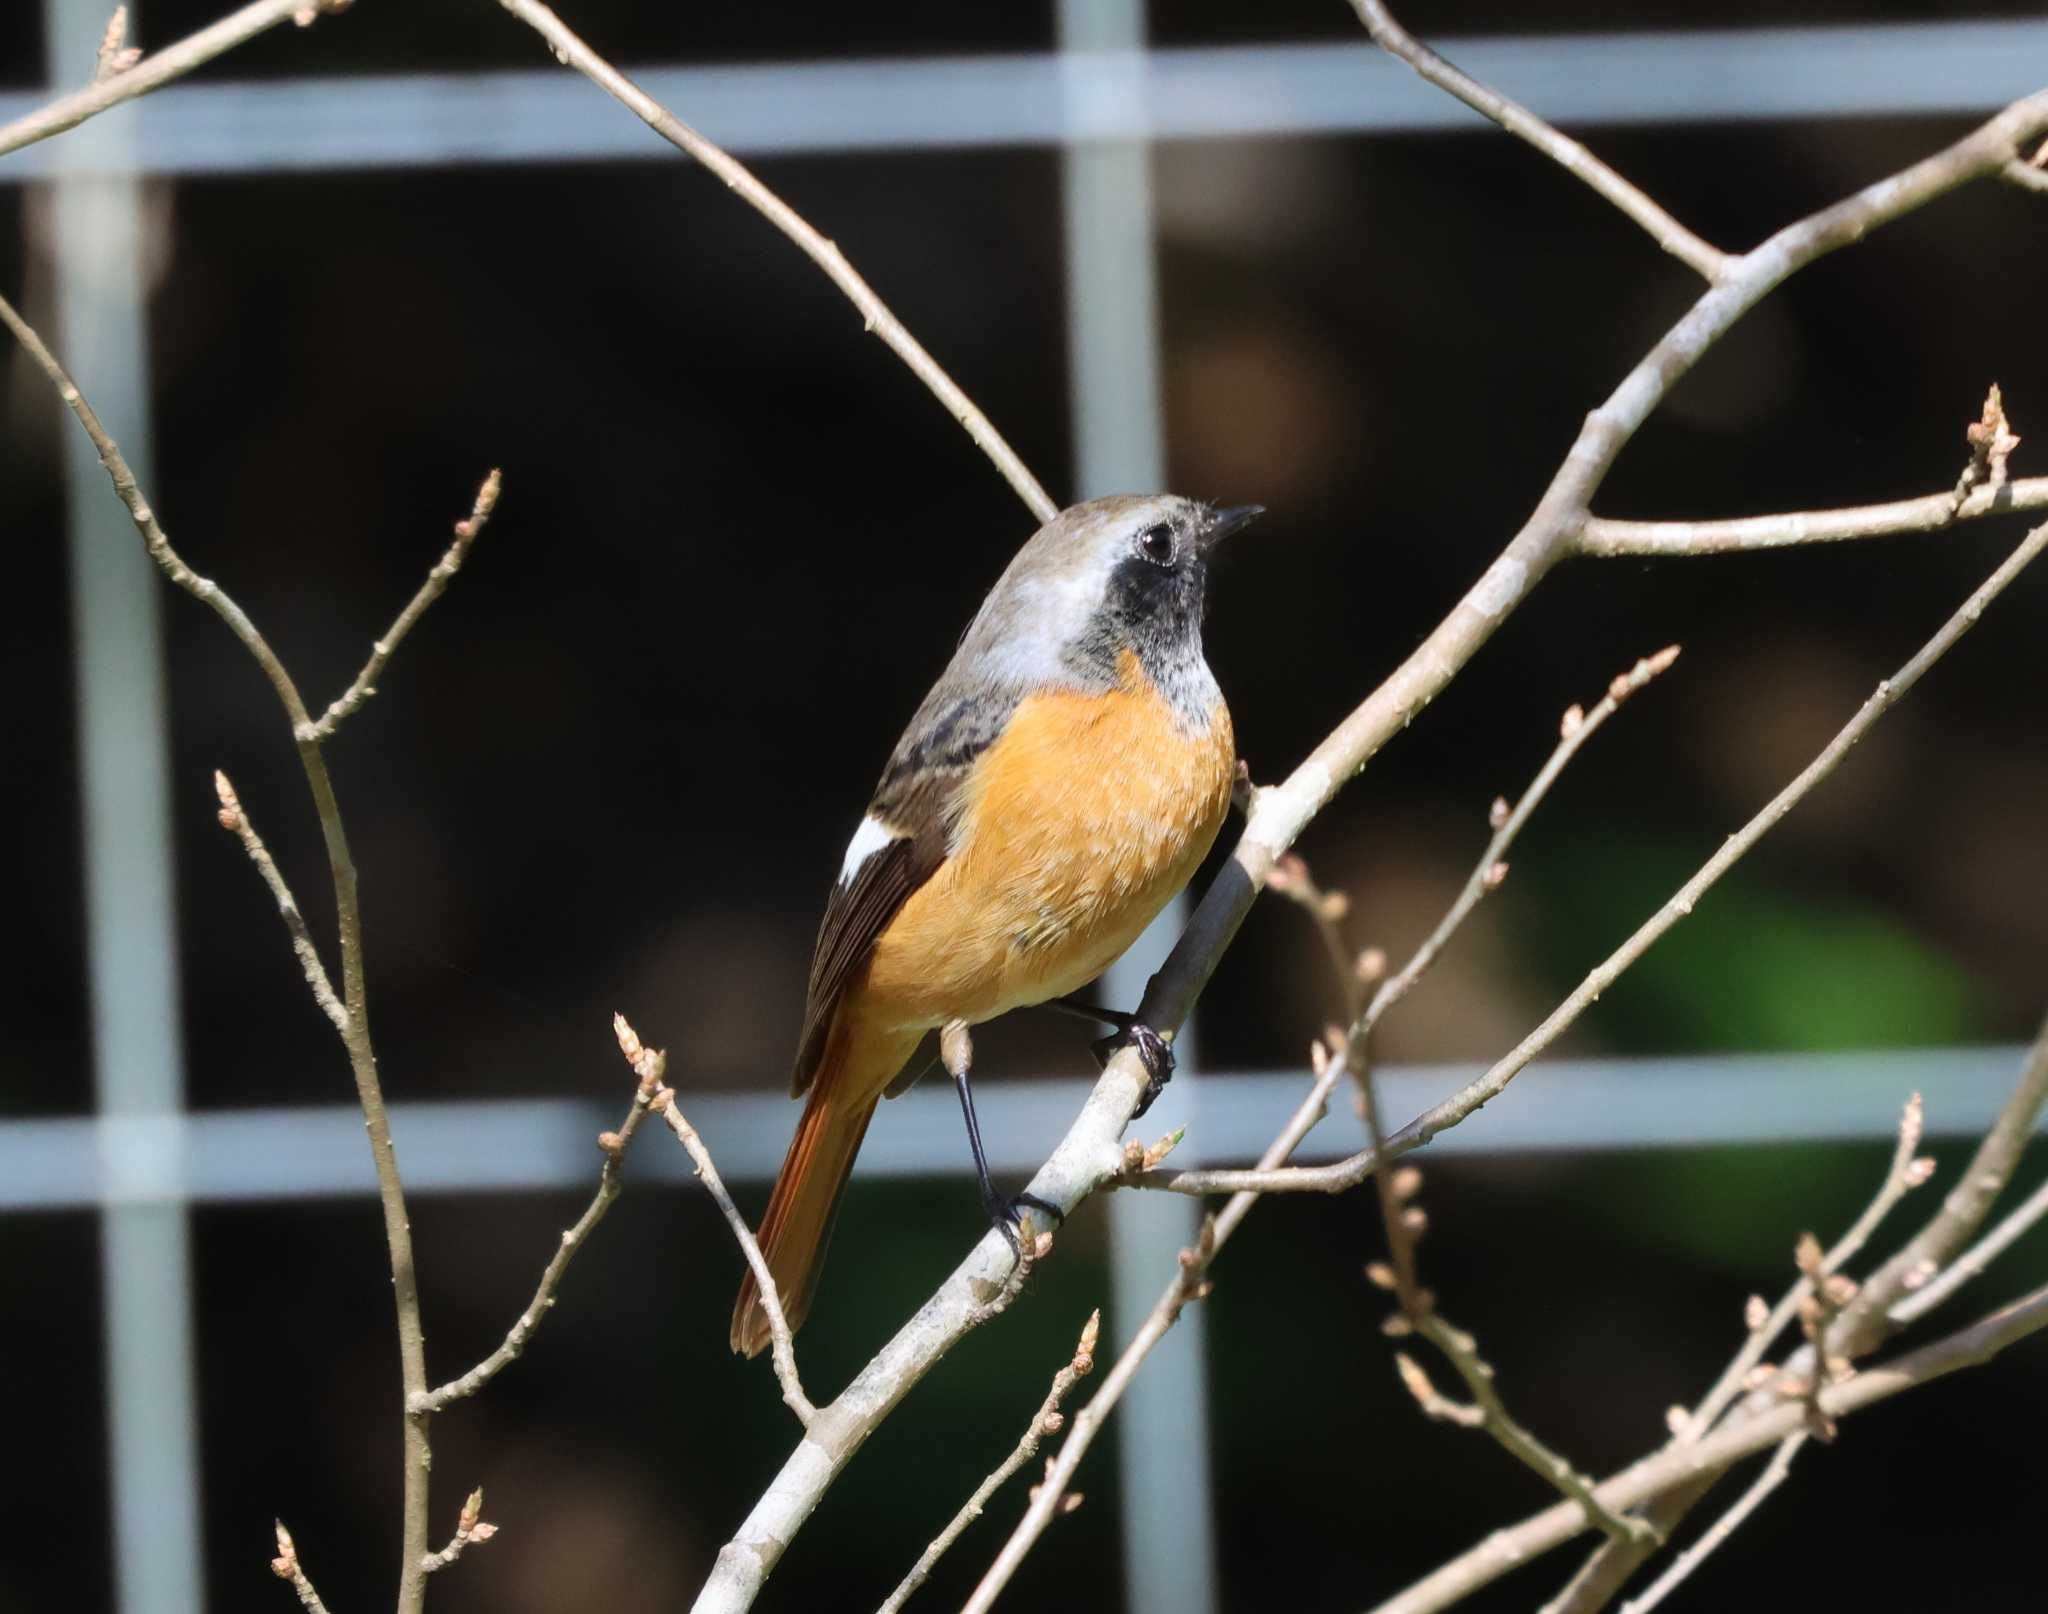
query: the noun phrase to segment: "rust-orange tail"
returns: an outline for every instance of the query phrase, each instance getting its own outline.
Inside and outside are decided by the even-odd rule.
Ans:
[[[776,1181],[757,1237],[792,1331],[803,1323],[814,1295],[836,1212],[855,1158],[880,1097],[879,1089],[853,1095],[842,1092],[844,1071],[819,1071],[802,1117]],[[772,1333],[751,1268],[740,1287],[731,1325],[731,1349],[752,1358],[769,1345]]]

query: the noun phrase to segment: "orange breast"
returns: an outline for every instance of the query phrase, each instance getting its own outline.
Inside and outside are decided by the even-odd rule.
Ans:
[[[967,804],[950,856],[884,930],[861,995],[860,1010],[882,1024],[932,1026],[957,1017],[974,1023],[1078,989],[1121,954],[1189,878],[1213,842],[1228,807],[1235,764],[1232,726],[1220,700],[1204,733],[1188,733],[1127,652],[1122,686],[1102,695],[1058,693],[1028,697],[966,782]]]

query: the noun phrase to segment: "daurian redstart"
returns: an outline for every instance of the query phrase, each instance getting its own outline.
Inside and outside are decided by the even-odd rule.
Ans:
[[[1013,1008],[1060,999],[1101,975],[1188,880],[1213,842],[1230,803],[1235,767],[1232,723],[1200,643],[1209,550],[1261,512],[1257,506],[1221,510],[1187,498],[1112,496],[1064,510],[1027,541],[984,601],[949,665],[909,723],[849,844],[817,937],[792,1091],[809,1099],[771,1195],[758,1238],[792,1328],[808,1314],[838,1203],[877,1102],[908,1087],[925,1066],[912,1058],[934,1027],[984,1022]],[[756,1355],[771,1335],[751,1274],[739,1292],[729,1336],[734,1350]],[[1004,1201],[990,1185],[964,1067],[955,1072],[986,1204],[1006,1232],[1028,1195]],[[1171,1067],[1158,1036],[1111,1011],[1083,1010],[1138,1043],[1157,1083]]]

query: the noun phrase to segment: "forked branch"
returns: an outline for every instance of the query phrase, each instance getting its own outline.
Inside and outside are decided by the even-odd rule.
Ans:
[[[332,702],[320,719],[307,725],[299,739],[321,741],[331,738],[341,722],[376,693],[376,683],[396,649],[431,604],[442,595],[494,510],[502,489],[501,473],[493,468],[479,487],[470,515],[455,524],[453,542],[386,633],[373,643],[372,654],[343,695]]]
[[[597,1142],[604,1155],[595,1196],[574,1225],[561,1234],[558,1246],[544,1270],[535,1293],[498,1347],[469,1371],[414,1400],[409,1407],[416,1414],[437,1412],[454,1401],[473,1395],[522,1354],[532,1336],[555,1307],[558,1291],[570,1265],[622,1191],[622,1173],[626,1155],[659,1090],[658,1077],[636,1072],[639,1077],[631,1107],[617,1131],[599,1134]]]

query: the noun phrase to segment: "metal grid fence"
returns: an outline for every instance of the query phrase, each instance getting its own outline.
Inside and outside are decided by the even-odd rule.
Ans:
[[[83,437],[65,434],[97,1113],[72,1119],[0,1121],[0,1211],[92,1206],[100,1209],[117,1585],[122,1614],[196,1614],[203,1604],[187,1206],[372,1190],[356,1112],[328,1108],[192,1114],[184,1110],[157,582]],[[1163,139],[1464,131],[1475,118],[1363,44],[1146,50],[1144,0],[1059,0],[1059,51],[1030,55],[637,70],[639,81],[733,150],[755,154],[1054,144],[1063,151],[1078,494],[1160,482],[1161,430],[1147,143]],[[142,176],[667,158],[669,151],[582,82],[563,73],[495,72],[179,85],[0,162],[0,184],[50,182],[59,344],[148,485],[151,430],[139,186]],[[2034,90],[2048,52],[2048,21],[1959,21],[1930,25],[1462,40],[1455,54],[1471,71],[1571,126],[1980,112]],[[1438,1148],[1527,1149],[1884,1136],[1894,1125],[1893,1093],[1921,1086],[1944,1124],[1960,1131],[1989,1120],[2018,1055],[1986,1049],[1879,1055],[1550,1065]],[[1135,1387],[1122,1458],[1149,1478],[1122,1488],[1130,1608],[1200,1613],[1215,1607],[1202,1407],[1199,1320]],[[579,1103],[394,1105],[409,1185],[417,1192],[555,1187],[587,1181],[590,1131],[608,1121]],[[1200,1114],[1188,1152],[1212,1160],[1253,1154],[1300,1088],[1297,1075],[1184,1076],[1169,1093],[1174,1122]],[[1113,1313],[1141,1315],[1190,1227],[1191,1205],[1166,1195],[1112,1199]],[[954,1174],[965,1160],[948,1094],[910,1095],[862,1156],[863,1173]],[[989,1090],[982,1099],[1002,1170],[1034,1166],[1080,1102],[1075,1083],[1045,1082]],[[692,1106],[735,1180],[772,1173],[790,1120],[778,1099],[734,1096]],[[45,0],[49,96],[83,77],[105,24],[105,0]],[[1451,1069],[1390,1073],[1389,1104],[1406,1113],[1463,1075]],[[1111,995],[1132,998],[1166,931],[1143,942]],[[1355,1125],[1333,1116],[1316,1150],[1356,1148]],[[46,94],[0,93],[0,122],[40,105]],[[1146,1416],[1148,1397],[1176,1415]]]

